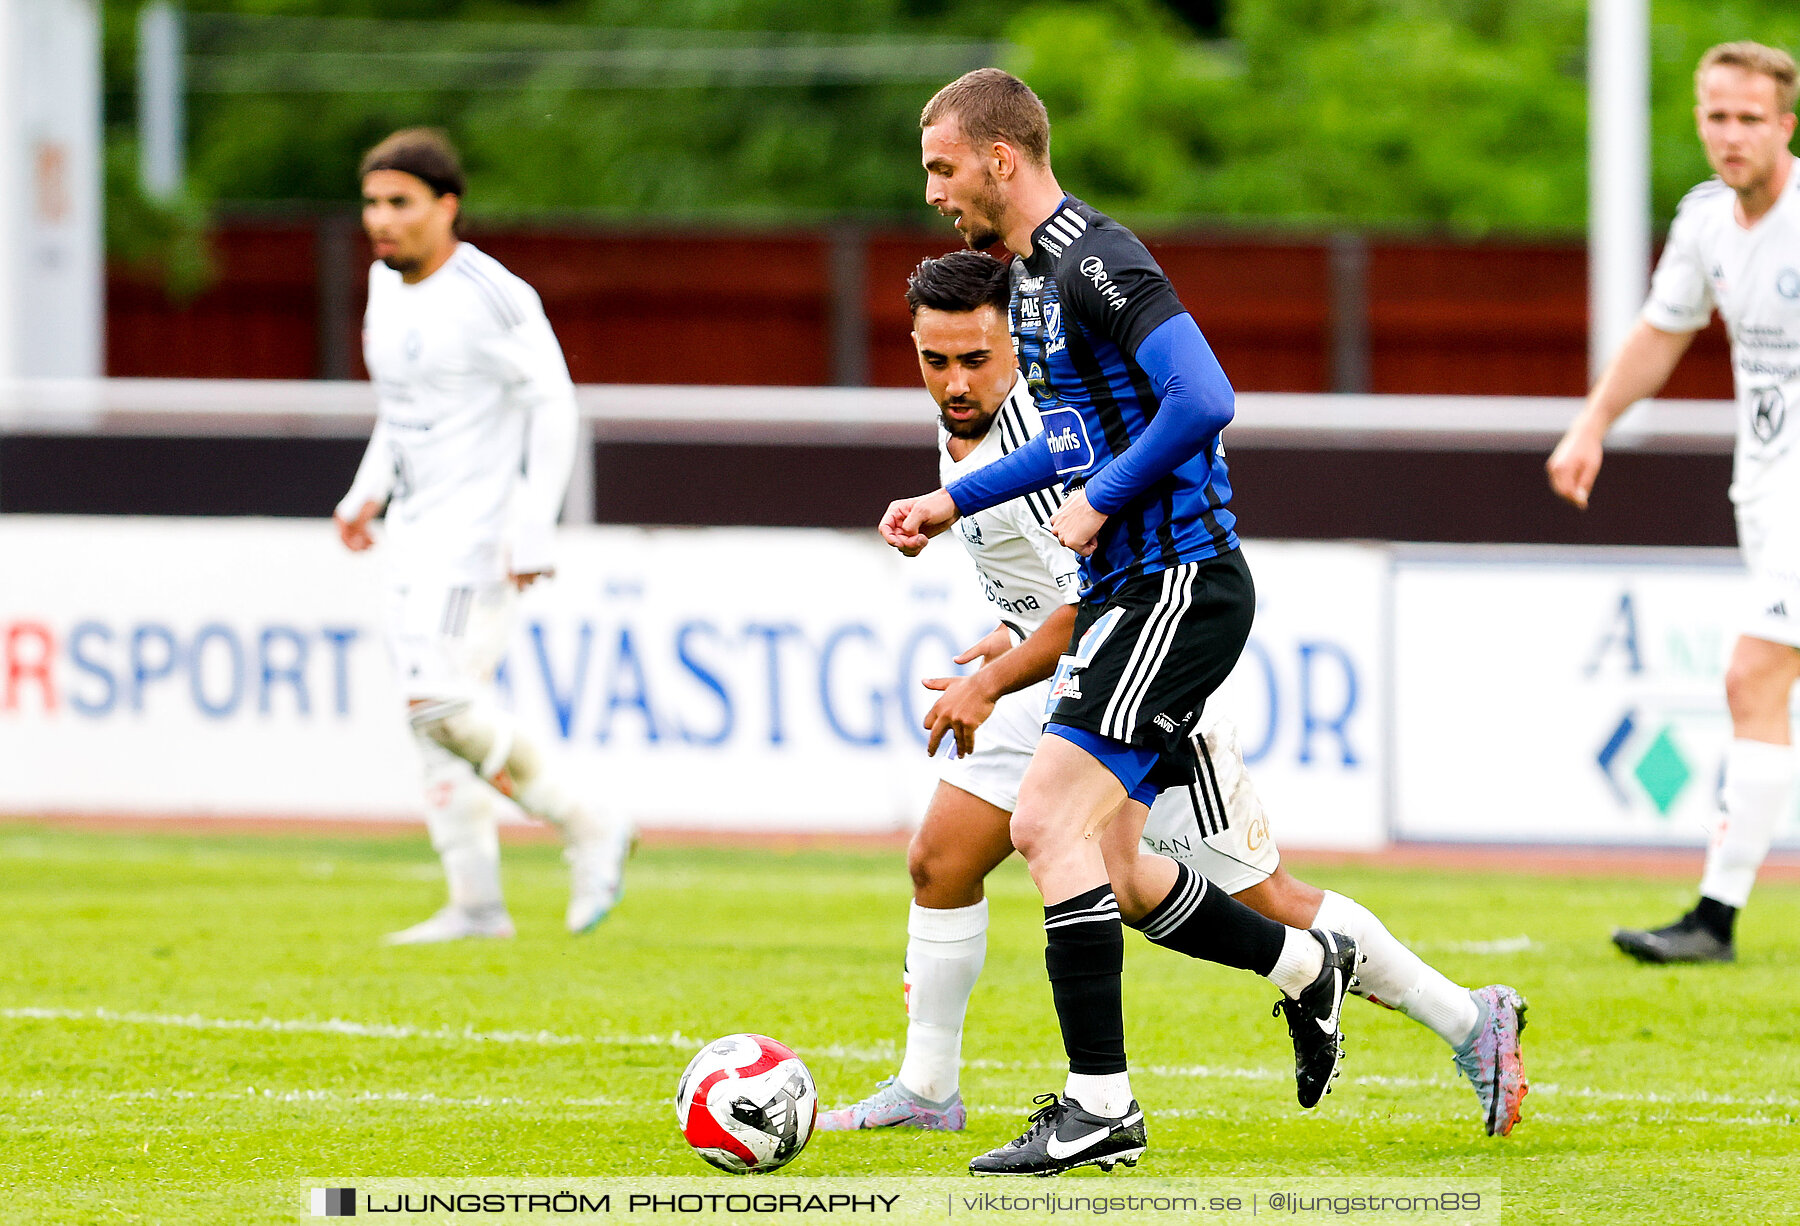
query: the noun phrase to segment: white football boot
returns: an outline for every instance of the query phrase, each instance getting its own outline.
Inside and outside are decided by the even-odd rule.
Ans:
[[[385,936],[382,943],[389,945],[408,945],[446,942],[469,938],[508,939],[515,935],[514,926],[504,906],[499,904],[478,908],[465,908],[452,903],[420,923]]]
[[[606,822],[601,819],[589,819],[595,830],[572,837],[563,854],[570,868],[571,892],[566,915],[566,926],[571,934],[579,935],[595,927],[618,903],[624,891],[624,864],[636,847],[637,837],[633,824],[621,818]]]

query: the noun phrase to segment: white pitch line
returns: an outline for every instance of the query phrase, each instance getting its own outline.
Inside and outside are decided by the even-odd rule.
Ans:
[[[358,1106],[380,1105],[423,1108],[488,1109],[520,1107],[534,1109],[600,1108],[648,1113],[665,1109],[665,1101],[598,1097],[571,1097],[545,1100],[506,1096],[455,1096],[406,1091],[245,1088],[240,1091],[194,1091],[164,1087],[96,1094],[84,1091],[0,1090],[0,1097],[37,1102],[62,1098],[88,1104],[96,1102],[165,1102],[262,1103]],[[1791,1127],[1793,1116],[1743,1115],[1724,1117],[1659,1111],[1641,1118],[1640,1123],[1697,1123],[1758,1127]],[[1596,1113],[1571,1114],[1533,1110],[1527,1119],[1537,1124],[1602,1125],[1618,1123],[1616,1118]],[[1189,1108],[1148,1108],[1146,1115],[1163,1120],[1217,1119],[1215,1109]],[[1383,1125],[1408,1124],[1430,1125],[1441,1122],[1440,1114],[1413,1111],[1382,1114]],[[1033,1105],[999,1104],[970,1100],[970,1109],[1012,1115],[1029,1113]]]
[[[41,1090],[9,1092],[10,1097],[34,1100],[69,1098],[87,1102],[178,1101],[312,1103],[333,1103],[347,1105],[391,1104],[431,1107],[481,1108],[502,1107],[600,1107],[612,1109],[649,1109],[662,1103],[591,1096],[548,1100],[482,1095],[461,1097],[425,1092],[367,1090],[346,1092],[323,1089],[277,1089],[248,1087],[240,1091],[193,1091],[163,1087],[101,1094],[78,1091],[48,1092]]]
[[[505,1045],[650,1047],[695,1050],[706,1041],[679,1032],[657,1035],[569,1035],[546,1031],[484,1031],[469,1027],[422,1027],[392,1023],[362,1023],[342,1019],[210,1018],[195,1014],[170,1014],[112,1010],[102,1007],[82,1010],[56,1007],[27,1006],[0,1008],[0,1019],[67,1021],[240,1032],[326,1034],[350,1037]],[[1772,1094],[1751,1096],[1710,1093],[1621,1092],[1546,1082],[1532,1082],[1533,1095],[1561,1095],[1595,1101],[1648,1105],[1800,1108],[1800,1098]],[[1239,1066],[1144,1066],[1142,1075],[1207,1080],[1277,1081],[1291,1075],[1284,1070]],[[878,1064],[892,1063],[898,1057],[893,1043],[868,1045],[823,1045],[808,1048],[809,1056]],[[1345,1080],[1351,1085],[1401,1089],[1460,1087],[1458,1079],[1366,1075]],[[1056,1062],[965,1060],[965,1068],[1004,1072],[1064,1072],[1064,1066]]]
[[[193,1014],[170,1014],[112,1010],[102,1007],[84,1010],[55,1007],[0,1007],[0,1019],[82,1021],[201,1030],[341,1035],[350,1037],[558,1047],[573,1046],[641,1046],[693,1050],[709,1041],[677,1032],[658,1035],[569,1035],[546,1031],[484,1031],[469,1027],[419,1027],[406,1024],[357,1022],[340,1019],[214,1018]],[[832,1045],[810,1049],[821,1057],[876,1062],[892,1061],[897,1055],[892,1043],[865,1047]]]
[[[1502,955],[1519,953],[1534,948],[1534,943],[1529,936],[1521,935],[1516,937],[1479,941],[1466,941],[1431,944],[1425,943],[1414,947],[1420,949],[1440,949],[1450,952],[1477,955]]]

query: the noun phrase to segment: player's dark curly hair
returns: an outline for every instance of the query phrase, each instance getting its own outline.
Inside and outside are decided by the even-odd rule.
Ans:
[[[1004,315],[1008,307],[1010,288],[1007,264],[983,252],[964,249],[922,261],[909,276],[905,298],[913,315],[923,308],[954,312],[968,312],[983,306],[994,306]]]
[[[454,225],[456,232],[461,232],[461,202],[466,192],[466,178],[455,146],[443,129],[416,127],[396,131],[367,152],[359,168],[359,181],[376,170],[394,170],[409,174],[422,181],[436,196],[455,195],[459,203]]]

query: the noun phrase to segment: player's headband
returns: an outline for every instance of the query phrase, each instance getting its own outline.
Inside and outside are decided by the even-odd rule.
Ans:
[[[423,144],[400,146],[371,158],[362,169],[364,175],[377,170],[392,170],[407,173],[421,180],[439,196],[451,194],[461,197],[465,194],[466,184],[461,168],[439,149]]]

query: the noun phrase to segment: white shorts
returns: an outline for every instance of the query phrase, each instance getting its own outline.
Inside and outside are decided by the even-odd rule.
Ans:
[[[1800,509],[1792,502],[1737,511],[1739,545],[1751,579],[1740,633],[1757,638],[1800,647]]]
[[[1279,864],[1279,851],[1239,747],[1235,725],[1230,719],[1203,716],[1199,731],[1205,751],[1201,761],[1200,778],[1187,788],[1170,788],[1160,793],[1146,820],[1140,841],[1146,850],[1178,860],[1232,895],[1267,880]]]
[[[1279,854],[1268,822],[1241,755],[1235,724],[1222,717],[1202,717],[1200,731],[1207,753],[1207,787],[1175,788],[1162,792],[1152,806],[1141,837],[1145,850],[1181,861],[1229,893],[1235,894],[1268,878],[1279,864]],[[1051,684],[1049,680],[1002,697],[987,720],[976,731],[973,755],[949,758],[940,770],[941,780],[1010,813],[1016,807],[1020,783],[1041,735]]]
[[[505,652],[512,628],[517,593],[509,580],[470,582],[458,579],[431,580],[412,577],[396,580],[389,588],[386,623],[389,652],[406,699],[466,699],[481,695],[491,683]]]

